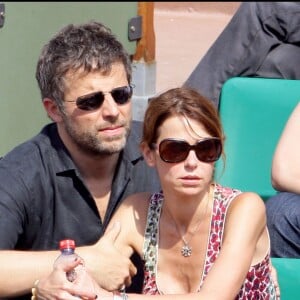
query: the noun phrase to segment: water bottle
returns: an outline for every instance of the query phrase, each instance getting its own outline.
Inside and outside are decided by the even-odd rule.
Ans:
[[[62,261],[75,261],[76,258],[80,260],[82,262],[73,269],[67,272],[66,275],[67,279],[71,282],[73,282],[77,285],[83,286],[93,292],[94,292],[94,284],[92,279],[87,273],[85,268],[84,261],[80,256],[75,253],[75,247],[76,249],[75,241],[71,239],[60,240],[59,247],[61,253],[57,258],[54,263],[54,267],[58,266]]]
[[[70,239],[64,239],[66,240],[61,240],[59,244],[59,248],[61,253],[57,258],[54,263],[54,267],[55,267],[60,264],[62,260],[64,261],[68,260],[69,261],[75,261],[76,258],[81,259],[75,252],[75,241]],[[75,281],[76,277],[76,272],[80,271],[81,265],[79,265],[74,269],[66,273],[67,279],[71,282]]]

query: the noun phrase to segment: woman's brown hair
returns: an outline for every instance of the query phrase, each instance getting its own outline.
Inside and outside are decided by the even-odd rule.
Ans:
[[[150,99],[145,115],[144,119],[142,143],[146,143],[151,148],[152,143],[156,143],[159,135],[159,128],[165,120],[171,116],[180,115],[194,120],[202,124],[207,132],[214,137],[220,138],[223,147],[224,138],[223,131],[219,117],[218,112],[212,102],[194,90],[185,87],[171,89],[157,96]]]

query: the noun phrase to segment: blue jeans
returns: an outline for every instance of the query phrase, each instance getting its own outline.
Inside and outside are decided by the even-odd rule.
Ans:
[[[279,257],[300,258],[300,195],[286,192],[281,192],[270,198],[266,202],[267,220],[267,224],[270,235],[271,243],[271,257]]]

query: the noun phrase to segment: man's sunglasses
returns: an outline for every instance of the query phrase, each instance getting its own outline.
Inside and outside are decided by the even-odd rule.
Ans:
[[[158,148],[161,159],[165,162],[170,163],[176,163],[184,161],[187,157],[190,151],[190,150],[194,150],[199,161],[206,162],[206,163],[213,162],[218,160],[222,152],[222,146],[220,138],[205,138],[196,143],[197,144],[191,145],[184,140],[174,139],[165,139],[161,141]]]
[[[76,102],[76,104],[79,109],[88,111],[95,110],[99,108],[100,108],[103,103],[105,98],[105,94],[106,94],[110,93],[115,102],[120,105],[124,104],[128,102],[132,96],[133,92],[133,87],[130,85],[126,86],[120,87],[115,88],[108,92],[106,92],[100,91],[85,95],[77,98],[77,100],[68,100],[65,102]]]

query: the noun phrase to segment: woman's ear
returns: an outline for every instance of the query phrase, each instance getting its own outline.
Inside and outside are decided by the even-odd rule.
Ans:
[[[49,118],[53,121],[57,123],[62,121],[62,118],[60,108],[59,110],[58,106],[55,101],[49,98],[44,98],[43,100],[43,104]]]
[[[146,162],[150,167],[155,167],[156,165],[156,160],[154,150],[150,149],[150,148],[147,143],[143,142],[142,142],[140,146],[141,151]]]

